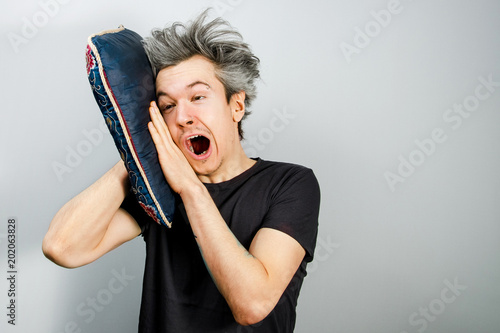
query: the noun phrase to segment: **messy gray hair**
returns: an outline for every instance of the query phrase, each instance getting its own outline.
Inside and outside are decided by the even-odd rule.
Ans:
[[[225,89],[226,98],[228,103],[233,95],[241,91],[245,91],[245,113],[243,119],[250,113],[247,109],[256,96],[256,86],[255,81],[260,77],[259,70],[259,60],[251,51],[249,45],[244,42],[240,33],[235,30],[229,23],[221,18],[217,18],[205,24],[209,9],[199,15],[196,19],[185,24],[177,22],[163,29],[153,29],[150,37],[146,37],[143,41],[143,45],[150,61],[155,76],[163,69],[170,66],[174,66],[196,55],[202,55],[214,64],[216,76],[223,85]],[[238,127],[240,140],[244,138],[240,120]]]

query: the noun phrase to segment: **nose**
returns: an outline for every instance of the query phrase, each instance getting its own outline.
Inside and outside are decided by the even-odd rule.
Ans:
[[[176,120],[178,126],[183,127],[191,125],[194,123],[192,110],[189,106],[184,103],[178,103],[177,107],[177,111]]]

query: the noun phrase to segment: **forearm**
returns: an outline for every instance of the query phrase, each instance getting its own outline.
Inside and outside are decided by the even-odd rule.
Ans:
[[[187,214],[202,255],[209,270],[219,290],[228,303],[237,321],[244,324],[248,324],[260,321],[273,309],[282,292],[275,289],[271,283],[267,272],[263,264],[239,243],[223,219],[205,187],[202,185],[182,194],[182,198],[185,205]]]
[[[43,252],[53,261],[65,261],[91,251],[98,246],[105,234],[114,215],[120,206],[129,188],[127,173],[122,161],[120,161],[97,181],[63,206],[54,217],[43,242]]]

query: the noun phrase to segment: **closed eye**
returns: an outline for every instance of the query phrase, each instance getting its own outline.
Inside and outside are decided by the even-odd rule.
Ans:
[[[166,104],[168,105],[164,105],[160,106],[161,113],[162,112],[167,113],[171,111],[175,105],[171,104]]]

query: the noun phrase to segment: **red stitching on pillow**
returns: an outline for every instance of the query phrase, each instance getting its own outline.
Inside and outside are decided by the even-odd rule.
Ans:
[[[93,54],[91,49],[89,45],[87,45],[86,58],[86,64],[87,72],[87,76],[89,75],[91,70],[95,68],[96,65],[96,61]]]

